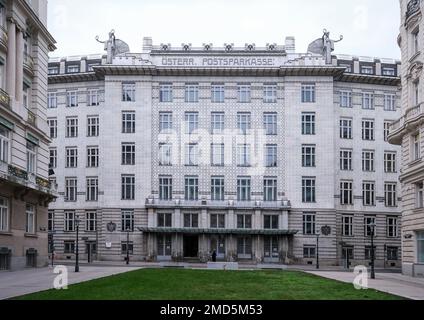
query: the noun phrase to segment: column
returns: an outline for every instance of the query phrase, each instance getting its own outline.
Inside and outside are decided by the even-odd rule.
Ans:
[[[288,211],[283,211],[282,215],[282,219],[280,220],[281,225],[280,229],[285,230],[289,230],[289,215]]]
[[[14,21],[9,21],[8,28],[8,46],[7,59],[6,66],[7,64],[6,85],[6,90],[10,97],[14,100],[15,95],[16,67],[16,26]]]
[[[16,100],[21,106],[23,102],[23,74],[24,52],[24,41],[23,34],[22,30],[18,30],[16,37],[16,95],[15,93]]]

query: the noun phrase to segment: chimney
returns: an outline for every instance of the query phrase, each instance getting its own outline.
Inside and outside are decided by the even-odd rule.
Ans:
[[[295,37],[291,36],[287,37],[286,36],[285,43],[285,49],[287,53],[291,54],[295,53],[296,49],[296,46]]]
[[[150,53],[152,50],[153,45],[152,42],[152,38],[150,37],[144,37],[143,40],[143,53]]]

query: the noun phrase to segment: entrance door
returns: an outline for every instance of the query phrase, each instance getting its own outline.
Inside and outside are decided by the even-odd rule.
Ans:
[[[252,259],[252,238],[250,237],[239,237],[237,243],[237,250],[238,258],[241,259]]]
[[[343,247],[342,250],[342,264],[344,267],[345,268],[350,268],[352,260],[354,259],[354,248],[352,247]]]
[[[184,257],[187,258],[198,258],[199,240],[198,236],[184,236]]]
[[[158,235],[157,239],[158,253],[158,260],[170,260],[172,256],[172,239],[171,235]]]
[[[224,259],[225,257],[226,252],[225,245],[225,237],[223,236],[213,236],[211,239],[211,252],[216,251],[218,260],[219,259]]]
[[[87,259],[88,263],[92,263],[95,259],[97,254],[97,246],[96,242],[86,242],[86,249]]]
[[[266,261],[273,262],[279,262],[279,244],[278,237],[265,237],[264,242],[264,257]]]

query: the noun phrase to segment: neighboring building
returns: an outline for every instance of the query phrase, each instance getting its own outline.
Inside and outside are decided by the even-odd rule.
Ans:
[[[55,197],[55,193],[49,181],[49,154],[46,115],[48,53],[55,49],[55,41],[46,29],[47,1],[0,1],[0,201],[0,271],[28,267],[45,266],[48,262],[47,242],[48,244],[47,221],[48,204]]]
[[[422,17],[424,6],[423,1],[415,0],[411,1],[401,0],[401,25],[398,43],[401,48],[403,64],[402,69],[402,117],[391,126],[389,140],[393,144],[402,146],[402,169],[400,179],[402,186],[403,211],[402,224],[402,230],[403,254],[402,258],[403,274],[424,277],[424,199],[423,194],[424,172],[424,152],[423,148],[424,124],[424,110],[423,89],[424,77],[422,73],[423,65],[424,44],[423,35],[424,25]]]
[[[349,259],[354,264],[368,264],[371,255],[370,234],[372,223],[376,223],[376,248],[377,266],[400,267],[400,253],[397,159],[401,150],[385,142],[389,124],[400,116],[399,61],[335,55],[328,64],[321,53],[296,54],[294,38],[287,38],[285,45],[268,45],[264,48],[247,45],[241,49],[227,44],[222,49],[207,45],[193,49],[190,44],[177,49],[169,45],[153,46],[151,38],[145,38],[142,54],[126,53],[124,42],[117,40],[119,52],[115,57],[85,56],[50,60],[48,119],[52,141],[50,154],[61,196],[50,208],[51,228],[55,230],[53,245],[59,258],[74,258],[76,241],[76,216],[80,222],[79,247],[85,258],[89,251],[102,260],[123,260],[127,251],[127,229],[129,233],[128,248],[133,259],[152,261],[192,259],[207,261],[214,249],[221,260],[313,264],[317,254],[317,233],[322,233],[319,239],[319,256],[322,264],[343,266]]]

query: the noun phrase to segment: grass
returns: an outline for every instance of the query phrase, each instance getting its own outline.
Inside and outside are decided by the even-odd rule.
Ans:
[[[67,290],[51,290],[20,297],[19,300],[398,300],[398,297],[373,290],[355,290],[353,285],[339,282],[300,272],[284,271],[221,271],[174,269],[144,269],[73,285]]]

